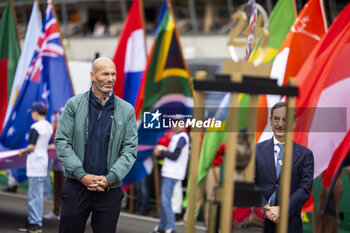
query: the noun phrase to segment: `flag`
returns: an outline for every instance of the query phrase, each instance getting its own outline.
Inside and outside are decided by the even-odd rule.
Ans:
[[[19,43],[17,39],[15,19],[13,7],[10,0],[8,0],[7,5],[2,15],[0,22],[0,132],[1,132],[6,114],[6,111],[10,94],[17,65],[20,53]]]
[[[296,100],[297,114],[298,119],[294,136],[294,140],[300,144],[305,145],[313,151],[314,157],[314,177],[316,177],[332,165],[331,161],[332,157],[340,164],[350,149],[350,119],[348,95],[350,91],[350,71],[348,67],[348,62],[350,58],[350,4],[348,4],[338,16],[330,27],[328,32],[316,46],[298,73],[297,78],[297,83],[299,87],[299,95]],[[320,132],[315,132],[317,128],[322,126],[327,126],[329,130]],[[321,115],[320,112],[325,108],[329,108],[330,113]],[[340,111],[334,108],[337,107],[344,111]],[[329,179],[326,174],[324,179]],[[338,166],[334,166],[335,171]],[[324,120],[319,122],[320,118]],[[334,174],[333,171],[328,174]]]
[[[249,30],[245,52],[245,59],[247,62],[251,53],[252,46],[254,39],[254,35],[256,23],[257,17],[257,9],[255,4],[255,0],[249,0],[248,5],[252,5],[252,9],[249,24]]]
[[[293,0],[278,0],[278,1],[271,13],[269,20],[269,36],[267,48],[266,53],[264,56],[263,61],[264,63],[268,62],[272,62],[278,52],[294,21],[295,17],[293,10]],[[251,55],[249,59],[252,60],[256,59],[259,55],[260,51],[260,48],[255,48]]]
[[[280,49],[282,44],[286,37],[294,21],[295,16],[294,16],[292,0],[279,0],[270,15],[269,20],[269,37],[266,52],[263,56],[262,62],[266,63],[268,62],[272,62],[275,57]],[[258,102],[257,123],[256,125],[257,129],[257,133],[256,137],[257,141],[262,141],[272,137],[272,131],[269,127],[268,121],[269,117],[268,116],[269,112],[267,108],[273,106],[274,103],[278,102],[280,98],[276,96],[271,96],[261,95]],[[253,61],[259,58],[261,48],[256,47],[252,53],[248,61]],[[263,134],[262,131],[266,131],[270,133]]]
[[[54,112],[62,108],[70,97],[73,96],[73,92],[67,67],[64,52],[60,38],[59,26],[57,22],[53,8],[53,2],[49,1],[47,7],[43,26],[38,40],[36,45],[34,54],[26,74],[25,79],[16,101],[0,137],[0,142],[6,147],[10,149],[16,149],[26,147],[30,127],[33,122],[31,115],[28,111],[31,107],[32,103],[38,101],[43,101],[46,105],[48,112],[46,116],[49,121],[54,116]]]
[[[304,62],[315,46],[321,39],[327,30],[327,24],[323,4],[323,0],[309,0],[303,8],[289,31],[287,36],[282,45],[280,50],[273,63],[271,74],[271,78],[277,78],[279,85],[287,85],[289,77],[295,77]]]
[[[25,172],[27,170],[25,169],[26,165],[26,161],[28,153],[26,153],[20,156],[19,154],[19,150],[9,150],[1,151],[2,148],[0,148],[0,170],[7,169],[11,169],[12,174],[18,183],[27,179]],[[57,156],[56,149],[52,149],[48,151],[49,160],[50,159],[57,159]],[[23,171],[24,169],[24,173],[23,175]]]
[[[206,178],[220,147],[227,137],[227,131],[226,126],[229,113],[232,109],[228,108],[230,107],[231,93],[226,93],[219,105],[217,109],[213,118],[222,122],[222,128],[213,130],[210,128],[206,131],[202,139],[202,143],[201,148],[198,166],[198,173],[197,182],[198,188]],[[248,125],[248,108],[250,99],[249,95],[243,94],[239,94],[238,103],[239,116],[238,117],[238,131],[242,132],[246,130]],[[187,206],[188,202],[189,194],[189,188],[187,187],[186,195],[183,201],[183,207]]]
[[[116,82],[114,88],[114,93],[134,106],[139,89],[146,64],[146,52],[145,33],[143,28],[143,24],[140,4],[140,0],[134,0],[131,7],[118,43],[118,45],[113,60],[116,66],[117,76]]]
[[[153,44],[152,49],[148,57],[147,64],[143,80],[136,104],[135,108],[137,114],[141,112],[150,112],[158,110],[158,113],[166,114],[170,115],[175,114],[180,114],[187,115],[192,113],[193,99],[191,79],[186,62],[183,57],[177,30],[175,25],[175,21],[170,4],[165,0],[162,9],[156,34],[156,38]],[[156,144],[160,137],[164,134],[166,130],[149,131],[143,128],[141,122],[138,132],[139,141],[137,159],[129,174],[123,180],[124,184],[137,182],[150,173],[150,167],[151,161],[150,157]]]
[[[323,0],[309,0],[305,5],[295,21],[282,45],[279,53],[274,60],[271,72],[271,77],[277,79],[278,85],[283,86],[288,85],[288,79],[296,76],[299,70],[313,49],[321,39],[327,30],[327,24],[323,4]],[[312,194],[310,199],[304,206],[302,212],[312,212],[314,207],[313,196]]]
[[[198,171],[198,179],[197,184],[200,185],[205,179],[220,146],[227,138],[227,133],[226,128],[227,118],[230,110],[236,110],[228,108],[230,107],[231,94],[227,93],[221,101],[217,110],[214,117],[215,119],[223,122],[222,132],[221,130],[210,131],[210,127],[207,131],[204,136],[199,160]],[[239,94],[238,105],[239,112],[238,121],[238,131],[241,132],[246,130],[248,125],[248,108],[250,99],[249,95]]]
[[[290,29],[278,53],[273,62],[270,78],[277,79],[278,86],[283,86],[288,84],[288,78],[296,76],[299,70],[313,49],[327,31],[327,23],[325,17],[324,9],[322,0],[310,0],[303,8]],[[260,141],[264,141],[272,136],[272,131],[270,126],[268,123],[269,115],[269,111],[265,111],[264,115],[259,115],[257,126],[258,128],[257,132],[258,132],[257,138]],[[270,95],[260,97],[258,106],[259,110],[263,108],[270,108],[277,102],[281,101],[281,96]]]
[[[35,46],[40,34],[42,26],[42,18],[41,13],[36,1],[34,1],[31,14],[27,28],[22,51],[20,56],[15,74],[12,88],[6,113],[5,123],[8,119],[9,114],[10,114],[23,83],[26,75],[27,69],[29,67],[32,56],[33,57]]]
[[[208,131],[204,134],[203,141],[200,154],[198,168],[198,177],[197,184],[200,185],[205,179],[211,166],[212,162],[216,155],[218,149],[222,142],[226,140],[227,134],[223,128],[223,131],[217,131],[211,132],[209,128]],[[227,93],[222,100],[219,105],[218,109],[215,114],[214,118],[221,121],[226,123],[229,112],[229,109],[231,97],[231,93]]]

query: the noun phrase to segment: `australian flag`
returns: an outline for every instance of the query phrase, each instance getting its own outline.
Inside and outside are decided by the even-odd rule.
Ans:
[[[50,121],[56,111],[59,111],[65,104],[68,99],[73,95],[73,91],[66,63],[64,52],[60,38],[60,33],[58,24],[53,9],[52,1],[48,1],[43,27],[36,46],[34,54],[27,72],[26,77],[7,122],[5,124],[0,139],[0,143],[8,149],[18,149],[26,146],[29,133],[33,121],[29,110],[34,102],[40,101],[44,102],[48,111],[46,118]]]

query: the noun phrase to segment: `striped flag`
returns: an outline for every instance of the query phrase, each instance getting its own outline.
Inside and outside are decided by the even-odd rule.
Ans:
[[[152,49],[149,55],[142,85],[135,106],[136,114],[146,112],[150,112],[158,110],[158,113],[169,114],[180,114],[187,115],[192,113],[193,99],[191,79],[186,62],[183,57],[180,42],[175,24],[175,20],[172,13],[171,5],[165,0],[161,12],[161,16],[159,20],[156,36]],[[150,164],[152,164],[150,157],[157,142],[167,130],[148,131],[143,128],[142,118],[140,120],[140,126],[138,131],[139,141],[137,159],[129,174],[123,180],[124,184],[138,182],[150,173]]]
[[[146,65],[146,52],[145,33],[143,27],[143,23],[141,11],[140,0],[134,0],[131,7],[122,32],[119,41],[113,60],[116,66],[117,76],[116,82],[114,88],[114,93],[134,106],[135,104],[138,92],[141,84],[142,78]]]

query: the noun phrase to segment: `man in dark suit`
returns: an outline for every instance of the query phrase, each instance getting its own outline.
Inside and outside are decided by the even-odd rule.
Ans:
[[[272,106],[270,122],[274,135],[271,139],[258,143],[256,147],[256,159],[255,184],[261,189],[263,196],[262,204],[265,205],[265,215],[264,232],[272,233],[276,231],[276,224],[279,220],[279,206],[278,202],[279,188],[279,177],[280,171],[283,166],[290,166],[290,164],[283,164],[282,161],[285,130],[285,120],[287,107],[285,102],[280,102]],[[302,233],[301,209],[308,199],[312,191],[313,179],[314,161],[312,151],[303,146],[293,142],[293,148],[292,169],[289,210],[288,233]]]

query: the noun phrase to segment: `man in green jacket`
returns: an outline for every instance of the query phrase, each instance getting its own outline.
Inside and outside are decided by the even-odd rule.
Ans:
[[[113,61],[108,58],[100,57],[93,62],[90,74],[93,84],[90,90],[69,99],[66,104],[58,123],[55,140],[58,157],[65,167],[66,182],[61,193],[61,212],[59,228],[59,233],[79,233],[85,231],[86,222],[88,217],[92,213],[91,223],[94,233],[115,233],[120,211],[121,200],[124,196],[121,188],[122,180],[130,170],[136,158],[137,146],[137,128],[134,109],[131,105],[113,94],[113,89],[116,78],[116,69]]]

